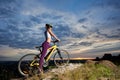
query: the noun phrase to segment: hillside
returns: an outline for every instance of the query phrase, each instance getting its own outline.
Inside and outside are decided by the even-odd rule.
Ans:
[[[86,61],[86,63],[84,64],[69,64],[69,65],[65,67],[57,68],[52,69],[45,73],[41,75],[34,75],[36,76],[26,78],[25,80],[120,80],[120,75],[119,77],[120,71],[120,67],[118,66],[117,66],[110,61],[106,60],[102,60],[104,61]]]

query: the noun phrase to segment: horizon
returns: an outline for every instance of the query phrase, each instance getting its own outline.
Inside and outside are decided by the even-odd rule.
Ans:
[[[96,58],[89,57],[85,57],[81,58],[83,57],[70,58],[70,60],[93,60],[98,58],[101,59],[107,54],[109,54],[113,57],[115,57],[120,56],[120,54],[116,55],[112,55],[111,53],[106,53],[101,57],[94,57]],[[17,59],[11,59],[13,60],[8,59],[10,60],[3,59],[0,59],[0,61],[4,62],[5,60],[5,62],[12,61],[19,61],[18,57]],[[51,57],[50,60],[53,60]]]
[[[41,45],[43,41],[44,43],[45,37],[44,39],[45,24],[48,23],[52,25],[53,27],[53,32],[59,37],[61,41],[60,45],[60,49],[64,49],[68,51],[70,54],[71,58],[92,58],[101,57],[106,53],[111,53],[112,55],[116,55],[120,54],[120,4],[120,0],[67,0],[63,0],[65,1],[57,0],[5,0],[1,0],[0,3],[0,60],[10,60],[14,59],[14,60],[18,59],[24,55],[30,53],[38,53],[38,51],[33,47]]]

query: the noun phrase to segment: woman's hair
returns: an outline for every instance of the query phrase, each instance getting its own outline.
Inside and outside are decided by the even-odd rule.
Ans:
[[[52,25],[48,24],[46,24],[46,27],[47,29],[52,28]]]

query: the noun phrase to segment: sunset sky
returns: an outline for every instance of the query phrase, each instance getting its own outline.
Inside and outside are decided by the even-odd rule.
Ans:
[[[17,60],[22,56],[28,53],[38,53],[38,51],[33,47],[41,45],[44,40],[45,40],[44,36],[45,26],[46,23],[50,23],[53,27],[53,32],[61,39],[60,46],[61,49],[66,49],[70,54],[71,58],[91,58],[100,57],[104,55],[104,53],[113,53],[111,54],[116,55],[120,54],[120,0],[0,0],[0,60]]]

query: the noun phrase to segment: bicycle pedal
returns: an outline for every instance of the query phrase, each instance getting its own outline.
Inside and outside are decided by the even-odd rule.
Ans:
[[[28,74],[28,71],[22,71],[26,74]]]

